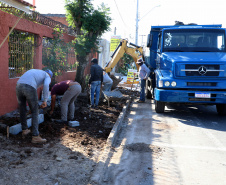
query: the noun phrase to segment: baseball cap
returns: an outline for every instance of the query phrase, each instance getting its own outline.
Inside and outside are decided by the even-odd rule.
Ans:
[[[144,62],[143,59],[139,59],[137,62],[137,64],[140,64]]]
[[[53,75],[53,74],[51,70],[48,69],[44,71],[47,72],[50,76],[52,79]]]

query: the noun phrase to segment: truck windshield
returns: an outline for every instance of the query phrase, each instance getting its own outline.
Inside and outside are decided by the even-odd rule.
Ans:
[[[216,29],[176,29],[174,30],[165,30],[163,34],[163,52],[214,52],[225,52],[225,37],[224,30]]]

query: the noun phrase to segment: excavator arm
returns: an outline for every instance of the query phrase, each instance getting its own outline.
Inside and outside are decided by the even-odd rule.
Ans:
[[[116,49],[111,57],[112,57],[111,61],[106,65],[105,70],[107,72],[111,72],[112,70],[122,57],[123,57],[124,53],[128,54],[128,55],[132,56],[133,59],[136,65],[137,69],[139,69],[139,67],[136,62],[142,55],[143,60],[144,59],[143,54],[143,48],[134,44],[130,43],[129,44],[134,47],[129,47],[127,46],[128,42],[127,40],[123,39],[120,42],[120,43]]]

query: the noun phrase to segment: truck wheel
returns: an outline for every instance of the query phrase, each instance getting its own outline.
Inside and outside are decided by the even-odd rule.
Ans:
[[[226,115],[226,104],[217,104],[216,107],[218,114],[219,115],[224,116],[222,115]]]
[[[155,99],[155,109],[156,113],[164,113],[165,107],[165,102],[157,101]]]
[[[151,91],[149,90],[150,86],[149,88],[150,84],[150,81],[148,80],[146,80],[146,84],[145,91],[146,97],[147,99],[151,99],[152,97]]]

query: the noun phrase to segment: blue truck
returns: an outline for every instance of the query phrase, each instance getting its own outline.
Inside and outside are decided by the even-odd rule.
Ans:
[[[216,109],[219,115],[226,115],[226,64],[225,29],[220,25],[198,25],[192,24],[190,25],[155,26],[151,26],[151,30],[147,40],[147,46],[150,50],[150,56],[145,61],[151,70],[151,74],[146,83],[146,97],[155,99],[155,111],[162,114],[165,110],[165,105],[168,103],[182,103],[195,104],[216,105]]]

